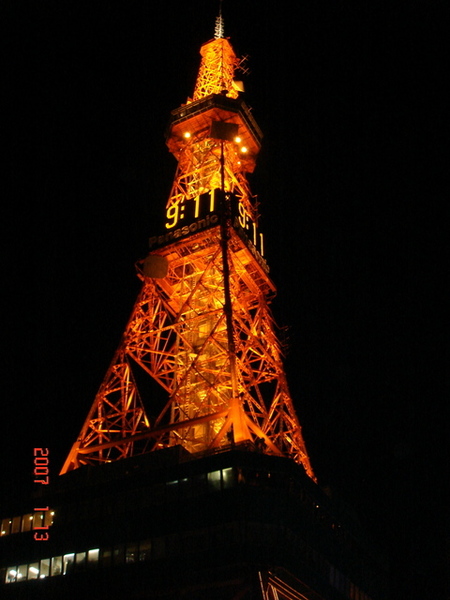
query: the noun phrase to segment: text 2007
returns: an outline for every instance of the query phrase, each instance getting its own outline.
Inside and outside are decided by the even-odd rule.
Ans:
[[[46,485],[50,484],[49,483],[49,457],[48,459],[49,452],[49,448],[34,448],[34,477],[35,475],[34,483],[38,483]],[[36,477],[41,477],[37,480]]]

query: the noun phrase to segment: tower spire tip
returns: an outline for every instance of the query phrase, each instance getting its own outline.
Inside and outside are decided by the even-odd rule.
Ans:
[[[219,39],[224,38],[224,22],[222,14],[222,0],[220,0],[219,10],[219,14],[216,18],[215,23],[215,33],[214,35],[215,39]]]

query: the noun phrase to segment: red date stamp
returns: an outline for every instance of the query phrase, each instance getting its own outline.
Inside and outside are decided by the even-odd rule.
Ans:
[[[34,448],[34,483],[45,485],[48,485],[50,481],[49,470],[49,448]],[[34,534],[34,539],[37,541],[46,541],[49,539],[49,535],[48,531],[49,525],[44,525],[40,526],[34,525],[32,530],[36,530]],[[43,508],[34,508],[34,512],[41,513],[39,517],[45,521],[44,516],[46,512],[50,510],[48,506]]]
[[[49,483],[49,448],[34,448],[34,483],[38,483],[46,485],[50,484]],[[36,479],[36,477],[40,477],[40,479]]]

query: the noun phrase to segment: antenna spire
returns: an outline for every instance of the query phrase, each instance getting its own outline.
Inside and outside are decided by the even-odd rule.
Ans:
[[[220,0],[219,10],[219,14],[216,18],[215,23],[215,33],[214,35],[215,39],[220,39],[224,38],[224,22],[222,14],[222,0]]]

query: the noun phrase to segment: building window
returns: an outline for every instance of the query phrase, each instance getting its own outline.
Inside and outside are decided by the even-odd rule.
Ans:
[[[44,578],[49,576],[50,574],[50,562],[51,562],[50,558],[46,559],[41,560],[40,565],[40,573],[39,578]]]
[[[33,518],[33,529],[44,526],[43,525],[44,520],[44,516],[43,512],[35,512]]]
[[[227,468],[222,470],[223,485],[224,489],[235,486],[235,482],[234,469],[232,468]]]
[[[125,562],[128,563],[133,563],[138,561],[138,544],[136,543],[134,544],[129,544],[126,546],[125,555]]]
[[[115,546],[113,549],[113,562],[115,565],[118,564],[123,564],[124,560],[124,548],[123,544],[121,545]]]
[[[10,518],[5,518],[7,519],[3,519],[1,523],[1,535],[3,536],[5,535],[9,535],[11,531],[11,527],[12,521]]]
[[[21,517],[19,516],[12,518],[12,522],[11,533],[16,533],[20,532]]]
[[[7,571],[6,579],[6,583],[11,583],[16,581],[17,573],[17,567],[9,567]]]
[[[39,563],[37,562],[29,565],[28,570],[28,579],[38,579],[39,575]]]
[[[112,548],[98,549],[100,548],[91,549],[86,552],[70,553],[60,556],[44,559],[39,562],[35,562],[18,566],[11,566],[0,569],[0,583],[10,583],[30,579],[39,579],[62,575],[68,575],[85,570],[86,566],[93,569],[100,563],[104,567],[109,567],[113,564],[133,563],[139,561],[146,561],[151,559],[151,550],[153,545],[155,557],[164,556],[166,551],[166,541],[172,549],[179,550],[179,542],[178,535],[172,535],[169,540],[158,538],[153,542],[148,539],[138,543],[121,544]]]
[[[139,561],[143,561],[150,560],[151,554],[151,540],[147,540],[142,542],[139,545]]]
[[[97,547],[97,549],[93,549],[89,550],[87,554],[88,568],[92,568],[94,567],[98,564],[100,551]]]
[[[23,532],[30,531],[32,527],[33,517],[31,513],[27,514],[22,517],[21,530]]]
[[[112,556],[112,552],[111,548],[107,548],[102,550],[101,551],[100,558],[100,562],[101,566],[105,567],[109,567],[111,566]]]
[[[53,511],[46,511],[44,514],[44,526],[51,526],[53,523],[55,512]]]
[[[208,488],[210,492],[219,491],[220,491],[221,487],[221,471],[219,470],[208,473],[207,477],[208,481]]]
[[[205,473],[201,473],[201,474],[194,475],[192,479],[193,491],[193,495],[200,495],[207,492],[208,487],[206,475]]]
[[[63,560],[63,574],[65,575],[70,573],[73,572],[73,569],[75,561],[75,553],[72,553],[64,555]]]
[[[165,544],[165,540],[163,537],[153,538],[153,558],[157,559],[162,558],[164,558],[166,554]]]
[[[62,556],[56,556],[58,557],[53,557],[51,560],[51,576],[57,576],[62,574],[63,566],[62,560]]]
[[[75,567],[76,571],[83,571],[85,567],[86,563],[86,552],[79,552],[81,553],[76,553],[75,558]]]

